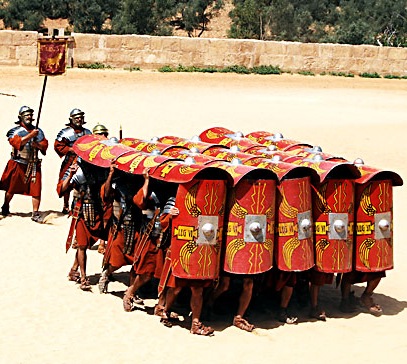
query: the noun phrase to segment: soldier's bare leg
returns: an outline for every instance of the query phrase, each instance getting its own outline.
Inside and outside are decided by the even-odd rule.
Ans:
[[[10,202],[12,199],[14,195],[14,194],[7,192],[6,191],[4,198],[4,203],[1,209],[1,212],[3,216],[6,216],[10,214],[9,208]]]
[[[33,211],[31,219],[36,222],[39,222],[41,216],[39,212],[38,212],[41,200],[41,197],[39,196],[33,196],[32,199],[32,203]]]
[[[243,280],[243,287],[242,292],[239,298],[239,303],[238,307],[237,314],[234,318],[233,322],[234,326],[235,326],[243,330],[251,332],[254,328],[254,325],[251,324],[245,319],[243,317],[246,312],[249,306],[252,296],[254,282],[252,277],[245,277]]]
[[[310,317],[315,318],[322,321],[326,321],[326,315],[325,311],[319,309],[318,306],[318,299],[319,293],[321,286],[313,283],[311,283],[310,288],[310,294],[311,308]]]
[[[354,297],[352,292],[351,294],[352,281],[354,273],[352,272],[348,272],[350,273],[344,273],[342,277],[341,284],[341,297],[340,310],[345,313],[350,313],[355,312],[356,308]]]
[[[68,274],[68,279],[77,283],[81,282],[80,281],[80,274],[78,271],[79,266],[78,255],[78,251],[76,251],[74,262]]]
[[[280,322],[283,322],[289,324],[293,324],[297,322],[298,318],[294,316],[290,316],[288,313],[287,309],[293,292],[293,287],[287,285],[282,288],[281,293],[280,305],[278,318]]]
[[[129,313],[132,309],[132,304],[133,302],[139,304],[144,304],[143,300],[139,299],[135,294],[137,290],[151,280],[152,276],[153,275],[147,274],[143,274],[139,275],[136,275],[136,276],[132,284],[127,289],[123,298],[123,304],[124,310]]]
[[[190,304],[192,313],[192,323],[190,332],[194,334],[202,335],[206,336],[213,335],[214,331],[211,327],[207,327],[203,325],[200,321],[200,317],[202,309],[203,301],[203,287],[191,287],[192,296],[191,294]]]
[[[41,196],[33,196],[32,198],[32,202],[33,212],[37,212],[39,209],[41,201]]]
[[[77,250],[77,258],[79,263],[79,267],[81,274],[81,283],[80,288],[85,291],[91,290],[91,287],[89,282],[86,276],[86,268],[87,258],[86,247],[78,247]]]
[[[376,316],[380,316],[383,312],[381,306],[375,303],[373,300],[372,296],[374,291],[379,284],[381,280],[381,276],[367,281],[367,285],[360,299],[361,304],[367,309],[369,313]]]

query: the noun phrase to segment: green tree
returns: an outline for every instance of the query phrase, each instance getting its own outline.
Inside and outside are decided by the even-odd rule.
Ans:
[[[173,26],[186,31],[189,37],[195,36],[200,37],[207,28],[210,21],[218,12],[223,7],[224,3],[222,0],[193,0],[191,1],[177,1],[176,14],[170,22]]]
[[[174,9],[176,2],[175,0],[122,0],[120,7],[116,15],[112,20],[112,32],[119,34],[139,34],[162,35],[167,35],[171,34],[171,30],[168,19],[174,12]]]
[[[234,3],[235,7],[230,14],[232,21],[231,27],[228,33],[229,37],[234,38],[262,39],[266,39],[266,30],[270,27],[271,17],[271,5],[272,1],[263,0],[259,1],[251,0],[235,0]]]

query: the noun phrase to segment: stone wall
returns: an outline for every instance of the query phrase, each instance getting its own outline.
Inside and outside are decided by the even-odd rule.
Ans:
[[[75,66],[79,64],[88,64],[97,62],[117,68],[139,67],[143,69],[155,69],[168,65],[172,66],[221,67],[236,65],[250,67],[262,65],[279,66],[282,70],[291,72],[308,71],[316,73],[329,72],[341,72],[359,74],[363,72],[407,76],[407,48],[401,48],[329,44],[223,39],[175,37],[158,37],[138,35],[103,35],[74,33],[69,56],[72,60],[67,63]],[[12,65],[35,66],[37,61],[37,41],[38,33],[2,30],[0,34],[0,65]]]

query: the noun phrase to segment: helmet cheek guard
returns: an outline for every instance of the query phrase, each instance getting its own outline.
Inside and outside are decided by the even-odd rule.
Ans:
[[[77,108],[74,108],[70,113],[69,119],[71,124],[72,124],[77,127],[81,127],[85,123],[84,119],[84,115],[85,113],[81,110]]]
[[[19,110],[18,119],[20,120],[16,123],[22,122],[27,125],[31,124],[34,119],[33,118],[33,114],[34,110],[28,106],[22,106]]]

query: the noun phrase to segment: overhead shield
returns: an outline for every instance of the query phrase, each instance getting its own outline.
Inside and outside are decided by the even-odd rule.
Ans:
[[[154,154],[162,154],[166,149],[173,147],[170,145],[159,142],[153,141],[147,141],[135,138],[125,138],[120,141],[120,142],[125,145],[130,147],[137,151]],[[188,148],[179,146],[178,148],[182,148],[186,150]]]
[[[209,149],[213,147],[220,146],[220,145],[209,143],[204,142],[199,140],[193,140],[172,136],[165,136],[160,138],[159,137],[158,141],[164,144],[172,145],[186,148],[187,149],[195,152],[202,153],[208,149]]]
[[[299,147],[306,148],[312,148],[312,145],[298,141],[294,140],[287,139],[280,133],[272,133],[265,131],[260,131],[256,132],[252,132],[246,135],[246,137],[256,143],[266,146],[275,146],[279,150],[288,151],[291,149]]]
[[[88,134],[81,137],[76,140],[72,147],[75,153],[83,160],[89,163],[100,167],[107,168],[111,165],[111,162],[120,156],[132,150],[132,149],[126,146],[108,139],[102,136],[92,134]]]
[[[259,144],[247,138],[245,138],[241,132],[234,132],[225,128],[221,127],[213,127],[202,132],[199,136],[201,140],[208,143],[217,144],[224,146],[228,148],[235,147],[240,151],[244,152],[254,147],[260,146]]]
[[[237,183],[232,189],[228,202],[228,213],[226,217],[227,222],[226,245],[223,262],[223,270],[230,273],[239,274],[256,274],[265,272],[272,268],[273,262],[274,229],[275,219],[275,195],[276,181],[272,179],[254,179],[244,178]]]
[[[204,151],[203,154],[214,158],[214,159],[225,160],[230,162],[234,160],[234,159],[238,159],[242,161],[252,158],[253,156],[249,154],[232,149],[221,147],[216,146],[211,148]]]
[[[135,174],[142,174],[145,168],[152,169],[171,159],[170,157],[159,155],[154,155],[137,151],[131,150],[119,156],[116,160],[115,163],[118,169],[128,173]]]
[[[179,185],[175,203],[179,210],[179,215],[173,217],[172,224],[171,251],[171,265],[174,276],[187,279],[217,279],[219,275],[220,258],[225,209],[227,179],[208,180],[204,179],[193,179],[192,181]]]
[[[277,195],[276,204],[277,218],[276,220],[277,226],[275,248],[275,257],[277,266],[280,270],[287,271],[304,271],[314,267],[312,207],[310,176],[293,178],[284,178],[277,187]]]

